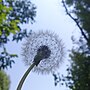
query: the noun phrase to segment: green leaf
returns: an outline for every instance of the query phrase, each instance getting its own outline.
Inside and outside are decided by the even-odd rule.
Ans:
[[[18,57],[18,55],[16,54],[11,54],[10,57]]]
[[[2,31],[0,29],[0,37],[2,35]]]

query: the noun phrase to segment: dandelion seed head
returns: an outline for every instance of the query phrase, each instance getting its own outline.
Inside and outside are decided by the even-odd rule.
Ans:
[[[55,34],[49,31],[40,31],[38,32],[33,32],[30,36],[26,38],[25,42],[23,44],[22,48],[22,52],[23,60],[25,64],[30,66],[32,64],[35,57],[40,49],[40,48],[45,46],[47,49],[46,53],[47,55],[48,56],[44,56],[44,57],[40,62],[37,67],[36,65],[33,69],[34,72],[40,73],[44,74],[42,73],[46,73],[46,74],[54,71],[57,70],[57,67],[58,69],[63,60],[64,54],[64,49],[63,45],[62,40],[59,39],[58,35]],[[48,50],[49,52],[49,53],[47,52]]]

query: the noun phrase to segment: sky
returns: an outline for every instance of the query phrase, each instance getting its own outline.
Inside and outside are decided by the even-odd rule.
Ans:
[[[36,22],[32,25],[31,24],[25,25],[23,25],[23,28],[27,28],[29,30],[33,29],[31,30],[36,31],[41,30],[45,31],[43,30],[48,30],[53,32],[57,34],[64,43],[65,48],[65,52],[66,52],[73,47],[72,46],[71,36],[75,34],[76,34],[80,33],[76,31],[77,28],[74,22],[66,15],[65,10],[61,2],[61,0],[33,0],[33,2],[37,7],[36,12],[37,10],[36,19],[35,17]],[[65,86],[61,86],[59,83],[57,86],[54,86],[54,79],[52,75],[52,74],[47,75],[43,75],[39,74],[38,76],[38,74],[34,72],[30,72],[30,73],[25,81],[23,86],[22,89],[23,90],[68,90]],[[22,44],[24,42],[21,42],[17,44],[14,42],[9,42],[7,46],[8,51],[12,53],[16,53],[20,56],[17,58],[15,58],[15,65],[14,63],[12,69],[10,69],[6,70],[7,74],[10,76],[11,83],[10,88],[10,90],[16,90],[16,88],[21,78],[25,72],[28,68],[28,66],[25,66],[23,61],[22,60],[21,52],[22,48],[21,50]],[[67,53],[64,59],[62,64],[58,70],[58,72],[59,72],[65,75],[66,73],[65,68],[66,70],[66,65],[69,64],[68,59],[69,59],[68,57],[68,53]]]

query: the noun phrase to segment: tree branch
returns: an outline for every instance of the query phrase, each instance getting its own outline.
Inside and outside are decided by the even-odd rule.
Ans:
[[[74,21],[78,27],[81,32],[81,33],[87,42],[88,42],[88,39],[81,26],[80,26],[78,21],[76,21],[78,20],[74,18],[69,12],[67,8],[64,0],[62,0],[62,2],[67,14],[73,21],[74,19]]]

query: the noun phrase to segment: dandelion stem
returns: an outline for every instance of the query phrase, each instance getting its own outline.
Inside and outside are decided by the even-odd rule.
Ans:
[[[21,90],[23,84],[26,78],[30,72],[36,64],[34,62],[27,70],[21,79],[16,90]]]

